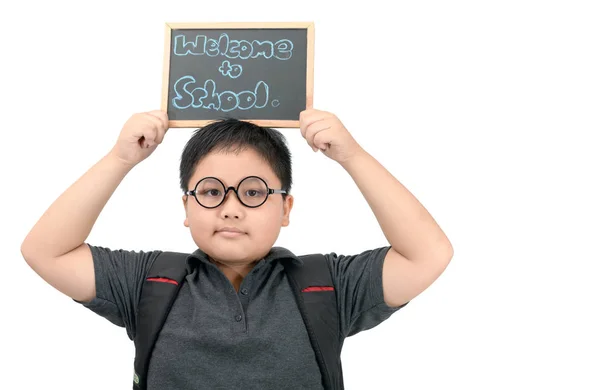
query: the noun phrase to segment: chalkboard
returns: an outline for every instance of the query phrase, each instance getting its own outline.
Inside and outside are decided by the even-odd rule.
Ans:
[[[314,24],[308,23],[224,23],[196,24],[192,23],[166,24],[162,102],[161,108],[169,115],[169,127],[201,127],[215,120],[231,117],[249,121],[262,126],[279,127],[299,127],[299,113],[313,105]]]

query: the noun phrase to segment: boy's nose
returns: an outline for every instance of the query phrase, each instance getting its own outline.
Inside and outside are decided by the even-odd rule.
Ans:
[[[226,218],[228,217],[233,218],[239,218],[243,210],[244,206],[237,197],[233,188],[228,188],[225,193],[225,198],[221,206],[222,212],[222,216]]]

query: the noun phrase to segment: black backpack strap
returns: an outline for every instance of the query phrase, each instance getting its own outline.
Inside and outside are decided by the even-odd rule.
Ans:
[[[155,260],[144,280],[138,305],[136,333],[134,337],[135,350],[134,379],[133,390],[145,390],[147,386],[147,380],[148,366],[155,343],[173,303],[187,274],[187,262],[188,254],[173,252],[162,252]]]
[[[336,295],[330,271],[324,256],[319,254],[300,256],[304,263],[301,267],[284,259],[283,263],[292,286],[297,303],[305,324],[322,376],[325,390],[344,390],[341,360],[341,350],[343,342],[340,332],[340,323]]]

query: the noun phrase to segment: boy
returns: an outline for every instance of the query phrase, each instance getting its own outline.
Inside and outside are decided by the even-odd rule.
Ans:
[[[178,293],[154,347],[147,374],[147,389],[247,388],[266,389],[323,389],[323,381],[306,330],[284,271],[284,262],[302,262],[285,248],[273,247],[282,226],[287,226],[293,205],[290,153],[280,132],[246,122],[230,119],[212,123],[196,131],[183,150],[180,168],[180,181],[186,218],[184,223],[199,248],[188,257],[188,274]],[[339,163],[352,177],[373,211],[390,245],[351,256],[325,255],[335,289],[341,334],[346,337],[378,325],[431,285],[448,265],[453,253],[451,244],[430,215],[403,186],[356,142],[336,116],[327,112],[310,109],[300,114],[300,129],[309,146]],[[132,340],[140,326],[137,322],[138,300],[149,269],[161,251],[141,252],[114,250],[85,243],[97,217],[121,181],[131,169],[150,155],[164,139],[168,126],[167,113],[155,111],[134,115],[126,122],[113,149],[60,196],[36,224],[23,242],[21,250],[26,261],[41,277],[61,292],[127,330]]]

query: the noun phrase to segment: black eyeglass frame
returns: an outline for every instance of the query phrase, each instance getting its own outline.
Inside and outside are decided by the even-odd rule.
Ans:
[[[244,178],[238,183],[237,187],[230,186],[226,187],[224,183],[218,178],[209,176],[201,179],[195,185],[193,190],[189,190],[184,192],[185,195],[192,195],[198,204],[203,207],[209,209],[213,209],[218,207],[222,205],[225,201],[230,190],[232,190],[236,195],[241,204],[249,208],[256,208],[262,206],[268,199],[269,195],[274,194],[286,194],[287,191],[279,189],[273,189],[269,188],[265,180],[257,176],[248,176]],[[258,205],[254,206],[250,206],[244,203],[239,196],[238,191],[240,186],[245,180],[250,178],[254,178],[258,179],[264,183],[267,190],[267,195],[262,203]],[[210,207],[201,204],[196,195],[197,188],[200,182],[206,179],[214,179],[218,181],[222,186],[224,190],[224,194],[222,200],[218,205]]]

